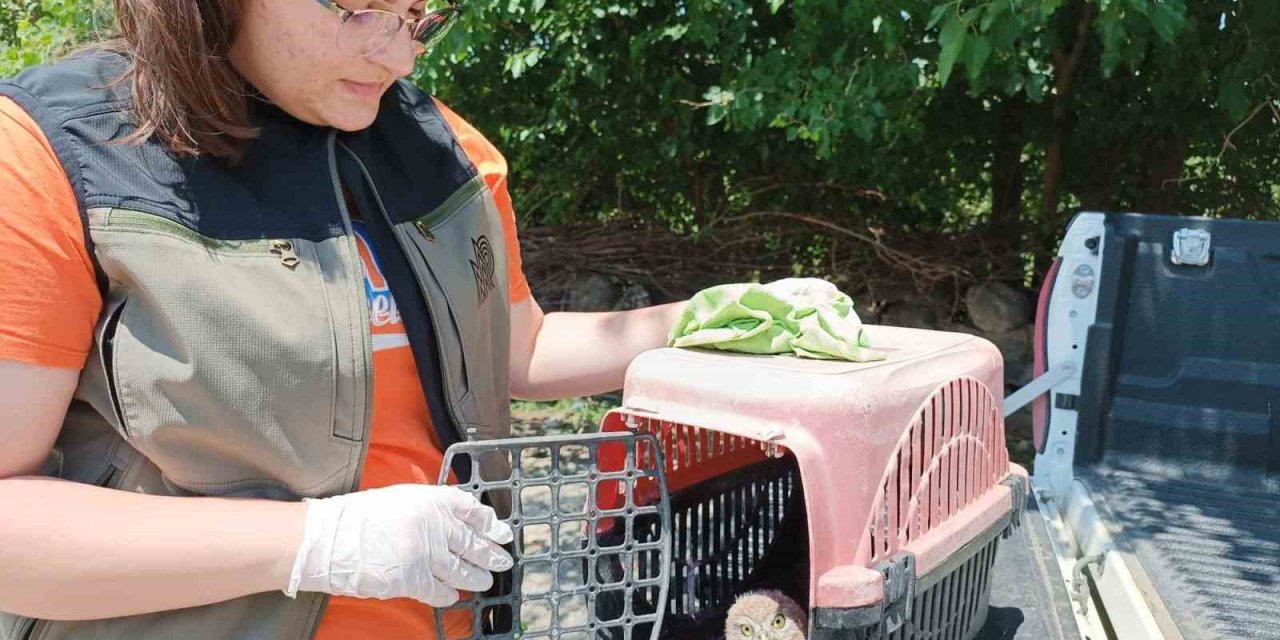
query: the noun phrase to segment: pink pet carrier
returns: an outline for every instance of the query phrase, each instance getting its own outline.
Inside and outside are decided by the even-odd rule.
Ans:
[[[1001,536],[1019,523],[1027,485],[1025,471],[1008,461],[999,401],[1003,380],[1001,355],[991,343],[968,335],[885,327],[867,327],[874,346],[888,355],[885,361],[864,364],[739,355],[712,351],[663,349],[644,354],[629,368],[622,407],[606,416],[599,435],[478,442],[454,446],[449,455],[471,457],[472,474],[457,483],[500,503],[511,500],[510,520],[517,529],[517,567],[506,584],[461,602],[474,613],[476,638],[568,639],[723,638],[725,613],[741,593],[762,589],[780,589],[810,611],[810,638],[969,639],[983,626],[990,593],[989,577]],[[484,456],[497,456],[512,471],[484,479]],[[523,499],[534,488],[551,500]],[[525,459],[545,460],[533,473]]]

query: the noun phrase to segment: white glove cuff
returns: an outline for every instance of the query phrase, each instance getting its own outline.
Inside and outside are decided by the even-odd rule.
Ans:
[[[308,505],[305,521],[303,537],[292,567],[289,582],[283,593],[291,598],[296,598],[297,591],[327,591],[329,587],[329,569],[334,546],[334,540],[345,504],[343,500],[306,498],[302,501]]]

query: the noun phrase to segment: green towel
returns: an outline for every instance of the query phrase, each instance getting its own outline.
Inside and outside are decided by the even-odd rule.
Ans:
[[[702,290],[688,302],[680,318],[669,333],[669,346],[709,348],[753,354],[788,354],[815,359],[839,359],[862,362],[884,359],[884,355],[873,350],[850,298],[828,282],[818,279],[786,279],[763,285],[753,283],[721,285]]]

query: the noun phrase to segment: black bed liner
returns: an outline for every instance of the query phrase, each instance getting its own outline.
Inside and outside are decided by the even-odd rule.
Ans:
[[[1181,634],[1187,638],[1247,638],[1280,640],[1280,223],[1141,215],[1108,215],[1096,321],[1089,331],[1080,396],[1076,472],[1121,534]],[[1185,228],[1206,230],[1211,234],[1212,258],[1207,266],[1177,266],[1170,258],[1174,233]]]

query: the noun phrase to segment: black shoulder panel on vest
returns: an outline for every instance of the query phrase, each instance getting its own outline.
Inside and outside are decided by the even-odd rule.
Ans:
[[[127,58],[115,52],[97,51],[26,71],[0,89],[0,93],[9,94],[35,118],[52,143],[73,184],[82,212],[99,207],[118,207],[146,212],[177,222],[208,237],[229,240],[290,237],[319,241],[344,234],[335,186],[329,164],[329,130],[299,122],[270,105],[255,104],[253,117],[262,134],[251,143],[242,161],[235,165],[214,157],[178,158],[157,141],[126,145],[120,140],[135,130],[127,83],[116,83],[127,70]]]
[[[66,127],[65,123],[93,111],[113,112],[123,108],[120,95],[112,84],[125,70],[122,59],[118,56],[102,55],[81,55],[72,57],[60,63],[29,68],[13,78],[0,81],[0,95],[11,99],[35,121],[45,135],[67,175],[79,208],[86,249],[92,263],[100,292],[106,293],[107,279],[98,262],[88,227],[83,156],[78,142]]]
[[[343,134],[342,139],[360,158],[369,170],[388,214],[395,224],[425,216],[440,206],[478,173],[432,98],[408,82],[401,80],[391,87],[383,98],[378,119],[370,129],[353,134]]]
[[[254,102],[251,119],[260,132],[237,165],[212,157],[177,158],[159,143],[125,144],[118,141],[134,130],[128,82],[118,82],[128,70],[127,58],[117,52],[97,51],[26,71],[0,88],[28,111],[47,134],[73,185],[82,214],[96,207],[118,207],[146,212],[177,222],[208,237],[229,240],[290,237],[319,241],[344,234],[337,183],[331,163],[333,129],[309,125],[264,102]],[[394,223],[417,218],[435,210],[478,173],[431,97],[402,79],[386,92],[375,124],[361,132],[340,134],[344,143],[355,151],[369,170],[380,197]]]

